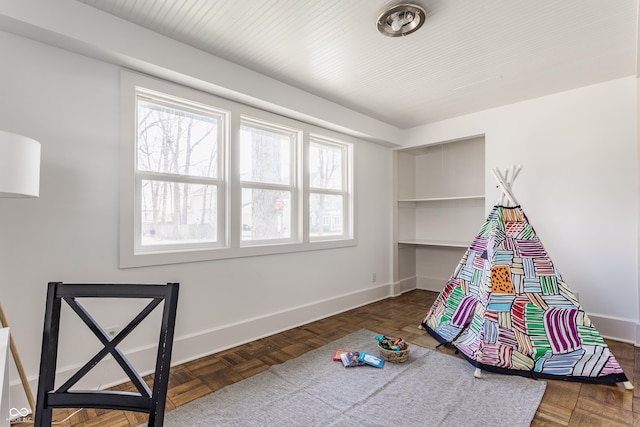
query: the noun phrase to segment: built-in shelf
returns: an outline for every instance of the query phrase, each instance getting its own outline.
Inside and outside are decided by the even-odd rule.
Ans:
[[[452,247],[467,248],[470,244],[470,242],[459,241],[441,240],[428,240],[408,239],[405,239],[398,241],[398,244],[402,244],[420,246],[429,246]]]
[[[467,200],[472,200],[483,199],[486,197],[483,195],[472,195],[468,196],[464,196],[442,197],[426,198],[404,199],[399,199],[398,202],[405,202],[418,203],[427,202],[444,201]]]
[[[414,288],[440,291],[460,262],[465,250],[470,246],[485,216],[485,144],[484,135],[458,140],[397,150],[395,158],[394,239],[394,279],[402,291]]]

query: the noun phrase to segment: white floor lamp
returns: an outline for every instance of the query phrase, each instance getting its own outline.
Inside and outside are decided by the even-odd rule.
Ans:
[[[0,131],[0,197],[4,198],[9,197],[17,198],[24,197],[39,197],[40,168],[40,143],[30,138],[8,132]],[[10,349],[20,377],[23,387],[33,414],[35,414],[35,402],[15,344],[10,333]],[[9,326],[0,302],[0,323],[4,328]]]

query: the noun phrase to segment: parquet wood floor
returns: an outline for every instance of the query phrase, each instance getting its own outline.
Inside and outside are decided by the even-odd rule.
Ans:
[[[281,363],[363,328],[391,336],[401,336],[408,341],[427,348],[435,348],[437,342],[417,327],[438,294],[434,292],[415,290],[394,298],[390,298],[311,323],[231,349],[172,368],[167,401],[167,411],[268,369],[272,365]],[[640,426],[640,385],[637,379],[640,366],[640,350],[630,344],[607,340],[614,354],[635,387],[635,391],[625,391],[620,385],[596,385],[558,381],[547,381],[546,391],[531,426]],[[63,427],[92,427],[96,426],[121,427],[135,426],[146,421],[147,416],[139,413],[120,411],[90,410],[84,409],[59,425]],[[54,410],[54,421],[66,419],[74,410]],[[131,386],[126,384],[117,388],[131,390]],[[452,349],[437,349],[453,354]],[[30,424],[16,424],[25,427]]]

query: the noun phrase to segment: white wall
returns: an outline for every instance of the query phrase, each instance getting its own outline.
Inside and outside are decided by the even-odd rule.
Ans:
[[[160,282],[176,281],[181,283],[173,363],[180,362],[388,296],[391,288],[391,155],[388,148],[366,142],[358,144],[356,174],[359,245],[355,247],[280,255],[129,269],[118,269],[119,67],[0,31],[0,50],[3,54],[3,64],[0,68],[0,129],[30,136],[42,143],[41,187],[38,199],[0,199],[0,297],[35,394],[39,362],[46,288],[48,281],[79,282]],[[73,326],[61,339],[76,347],[73,352],[61,355],[61,368],[78,363],[93,339]],[[143,347],[157,337],[144,335],[128,346],[135,359],[148,353]],[[115,308],[98,307],[99,314],[109,327],[120,323]],[[14,370],[12,398],[18,406],[23,401]],[[94,381],[105,386],[117,378],[103,374]],[[378,282],[372,283],[371,272],[376,272]]]
[[[555,264],[572,290],[579,293],[581,302],[603,335],[635,342],[638,319],[638,173],[636,77],[629,77],[414,128],[406,131],[405,146],[423,145],[481,134],[485,134],[485,146],[487,211],[499,196],[495,182],[489,170],[494,167],[505,168],[513,164],[522,164],[524,168],[514,186],[515,193]]]

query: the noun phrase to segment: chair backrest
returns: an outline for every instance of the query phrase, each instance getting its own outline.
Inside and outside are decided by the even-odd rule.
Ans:
[[[45,315],[41,359],[35,418],[35,426],[50,426],[52,421],[52,408],[88,408],[115,409],[149,413],[148,426],[162,426],[163,422],[168,383],[179,287],[179,283],[155,284],[65,284],[58,282],[50,282],[48,286]],[[62,385],[54,390],[62,300],[66,302],[96,336],[104,347],[90,360]],[[150,389],[140,375],[117,346],[133,330],[161,303],[164,303],[152,390]],[[79,302],[76,298],[139,298],[152,300],[137,316],[112,339]],[[122,368],[136,388],[137,392],[127,392],[92,390],[69,390],[107,355],[111,355]]]

